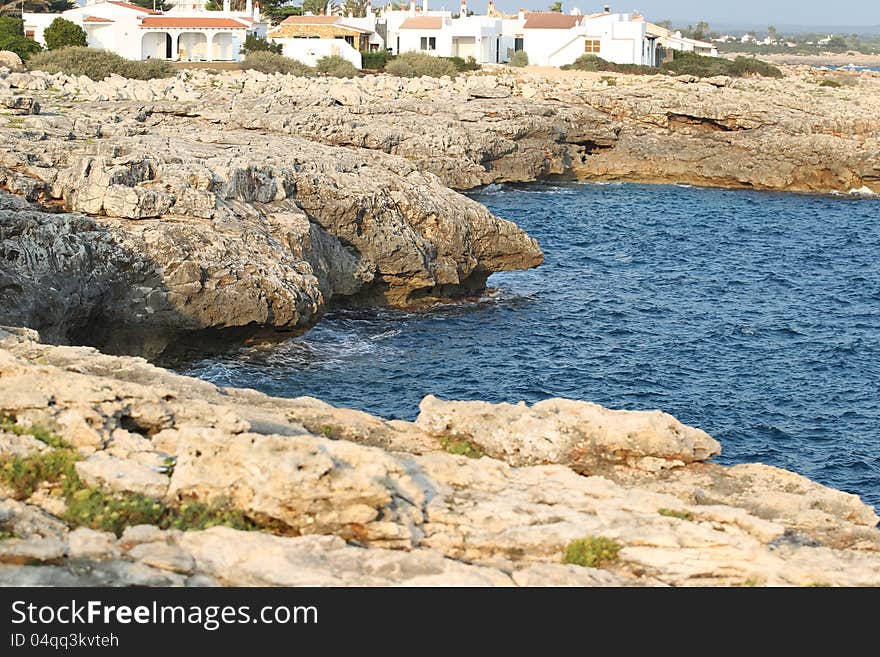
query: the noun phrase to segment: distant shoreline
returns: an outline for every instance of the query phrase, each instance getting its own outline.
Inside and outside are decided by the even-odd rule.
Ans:
[[[782,53],[769,54],[739,53],[724,53],[723,57],[734,58],[738,56],[754,57],[775,64],[825,66],[845,66],[851,64],[857,66],[880,67],[880,55],[865,54],[861,53],[847,52],[849,53],[830,53],[819,55],[802,55]]]

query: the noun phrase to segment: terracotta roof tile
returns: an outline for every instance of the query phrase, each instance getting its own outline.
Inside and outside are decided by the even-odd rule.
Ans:
[[[83,22],[92,23],[108,24],[114,22],[113,20],[101,17],[93,16],[88,16],[83,19]]]
[[[120,1],[110,0],[110,4],[129,9],[143,13],[154,15],[159,15],[163,12],[145,8],[131,3]]]
[[[341,17],[335,16],[291,16],[282,21],[281,25],[318,25],[333,24],[339,21]]]
[[[141,28],[214,28],[237,29],[247,29],[245,25],[236,20],[228,18],[179,17],[167,16],[151,16],[143,19],[141,22]]]
[[[442,29],[443,23],[443,18],[441,17],[421,16],[423,17],[414,17],[408,18],[401,24],[400,29],[436,30]]]
[[[526,14],[526,21],[524,25],[524,29],[569,29],[575,26],[581,17],[577,16],[568,15],[556,12],[531,12]]]

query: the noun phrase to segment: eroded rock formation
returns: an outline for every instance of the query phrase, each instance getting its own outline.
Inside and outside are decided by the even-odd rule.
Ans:
[[[880,584],[880,534],[875,513],[855,496],[826,488],[792,473],[759,464],[726,468],[706,461],[719,447],[709,436],[662,413],[612,411],[582,402],[551,400],[530,408],[426,400],[418,422],[387,421],[306,398],[275,399],[253,391],[225,389],[165,371],[137,358],[108,356],[87,348],[41,345],[31,332],[16,330],[0,334],[0,414],[14,418],[16,431],[0,431],[0,456],[35,454],[53,449],[27,433],[39,427],[75,445],[81,458],[75,467],[84,484],[107,491],[140,493],[170,504],[224,499],[265,528],[251,533],[221,527],[200,531],[161,530],[152,526],[130,527],[117,536],[60,522],[65,502],[52,492],[58,485],[41,485],[28,497],[0,502],[0,529],[13,536],[0,542],[0,579],[3,583],[220,584],[404,584],[525,585]],[[621,547],[618,559],[598,570],[560,563],[568,542],[589,536],[615,540]],[[444,447],[454,435],[497,456],[474,459],[446,453]],[[587,461],[604,464],[601,475],[582,474]],[[501,426],[512,412],[520,416],[511,428]]]

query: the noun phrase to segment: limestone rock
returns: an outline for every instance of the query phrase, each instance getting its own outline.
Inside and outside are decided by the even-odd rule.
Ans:
[[[21,72],[25,70],[25,68],[21,59],[16,53],[6,50],[2,50],[0,53],[0,67],[4,67],[11,70],[13,72]]]
[[[469,440],[491,456],[502,459],[516,466],[546,463],[563,463],[579,471],[590,471],[609,463],[620,463],[647,470],[657,470],[709,459],[721,451],[720,445],[703,431],[684,425],[670,415],[657,411],[616,411],[586,402],[558,399],[539,402],[530,407],[523,403],[515,405],[464,401],[443,401],[428,395],[421,403],[416,425],[437,437]]]
[[[124,459],[102,452],[98,452],[79,462],[75,466],[78,474],[88,485],[107,488],[111,490],[141,493],[153,497],[162,497],[167,489],[169,484],[168,477],[158,472],[154,468],[132,459]]]

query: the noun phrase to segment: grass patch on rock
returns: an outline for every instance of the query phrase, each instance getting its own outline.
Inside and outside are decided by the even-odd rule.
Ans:
[[[64,518],[69,523],[102,531],[109,531],[119,536],[127,527],[142,524],[154,525],[162,529],[201,530],[220,525],[247,531],[265,529],[264,525],[247,517],[244,512],[231,506],[228,500],[218,500],[209,504],[197,501],[185,501],[176,505],[169,505],[159,499],[132,492],[109,492],[85,486],[71,495],[67,501],[67,509]]]
[[[615,562],[618,558],[619,553],[623,546],[612,539],[604,537],[589,537],[573,540],[567,545],[562,558],[562,563],[588,567],[597,568]]]
[[[469,441],[465,440],[458,440],[443,436],[440,440],[441,445],[445,451],[451,454],[465,456],[469,458],[477,459],[482,458],[485,454],[480,448]]]
[[[31,496],[41,484],[46,483],[59,485],[66,497],[82,485],[75,469],[75,462],[81,459],[75,449],[63,448],[24,456],[16,455],[6,456],[0,459],[0,482],[12,490],[15,499],[25,499]]]
[[[243,511],[234,507],[228,499],[218,499],[210,503],[191,500],[185,500],[175,503],[133,492],[113,492],[86,485],[78,475],[74,464],[82,458],[78,452],[52,433],[46,436],[56,444],[53,449],[24,456],[8,455],[0,457],[0,483],[11,489],[15,499],[26,500],[41,486],[47,484],[53,489],[51,493],[64,498],[66,509],[60,518],[74,526],[83,526],[120,535],[126,527],[142,524],[154,525],[162,529],[199,530],[221,525],[248,531],[260,530],[287,534],[288,528],[284,523],[271,519],[250,517]],[[32,427],[24,433],[34,435]]]
[[[686,521],[693,521],[694,517],[692,513],[687,511],[683,511],[675,510],[667,508],[658,508],[658,513],[662,516],[675,518]]]
[[[0,415],[0,430],[20,436],[25,435],[30,435],[53,448],[64,448],[71,447],[60,436],[40,425],[25,426],[17,424],[16,419],[8,415]]]

